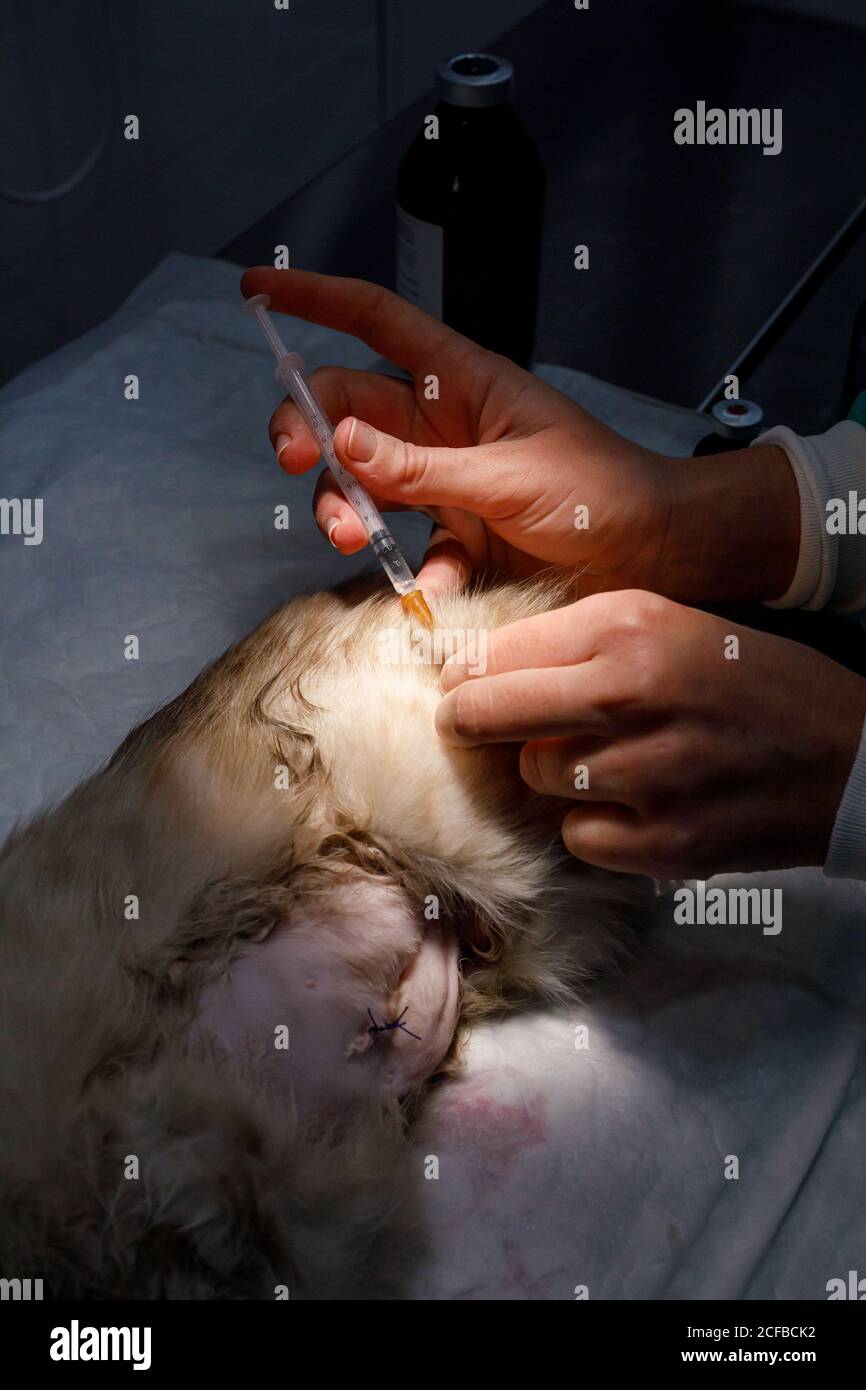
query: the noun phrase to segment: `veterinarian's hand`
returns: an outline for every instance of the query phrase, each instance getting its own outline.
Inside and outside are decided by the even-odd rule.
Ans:
[[[339,458],[365,485],[383,509],[416,508],[439,522],[419,580],[431,593],[464,581],[474,568],[488,568],[523,577],[554,565],[575,574],[576,594],[639,586],[685,601],[777,597],[786,590],[797,562],[800,511],[796,482],[783,451],[771,445],[698,460],[668,459],[627,441],[558,392],[504,358],[483,349],[395,295],[369,282],[260,267],[243,275],[243,294],[268,293],[274,309],[352,334],[408,372],[412,381],[331,366],[313,373],[314,388],[337,427],[334,444]],[[344,554],[356,553],[368,542],[362,526],[328,473],[322,473],[314,509],[319,527]],[[320,452],[290,400],[277,408],[269,433],[283,469],[300,474],[316,465]]]
[[[461,745],[506,741],[526,742],[519,761],[523,778],[536,792],[574,800],[561,826],[565,846],[578,858],[603,867],[668,878],[823,863],[838,806],[853,763],[866,710],[866,681],[812,650],[637,590],[596,596],[489,633],[486,675],[470,677],[457,652],[443,667],[437,725],[444,740]]]

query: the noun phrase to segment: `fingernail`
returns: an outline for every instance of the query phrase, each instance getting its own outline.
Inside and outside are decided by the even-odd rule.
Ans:
[[[440,692],[444,694],[448,692],[457,685],[461,684],[467,678],[467,669],[461,652],[450,657],[443,666],[440,673],[439,686]]]
[[[282,451],[291,443],[291,437],[284,433],[280,433],[276,438],[274,446],[278,462],[279,462]]]
[[[332,545],[336,549],[338,548],[333,538],[334,533],[339,524],[339,518],[331,518],[326,525],[327,538]]]
[[[352,423],[347,441],[347,452],[354,459],[360,462],[365,462],[371,460],[376,448],[376,433],[363,422],[355,418]]]

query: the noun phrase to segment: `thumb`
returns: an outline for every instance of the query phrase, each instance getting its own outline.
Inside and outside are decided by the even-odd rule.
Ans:
[[[431,447],[397,439],[354,417],[347,417],[338,425],[334,435],[334,448],[340,461],[377,497],[411,507],[443,505],[460,507],[488,518],[513,510],[515,477],[509,480],[513,465],[502,445],[470,446],[462,448]]]

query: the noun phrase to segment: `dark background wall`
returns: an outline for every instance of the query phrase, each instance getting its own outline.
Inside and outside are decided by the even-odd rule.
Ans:
[[[680,404],[695,406],[863,195],[866,105],[866,0],[592,0],[587,13],[562,0],[292,0],[289,12],[275,10],[271,0],[63,0],[34,7],[30,0],[5,0],[0,16],[0,381],[105,318],[168,250],[225,255],[241,264],[272,260],[274,244],[287,242],[294,264],[393,283],[393,185],[400,157],[433,102],[432,79],[437,61],[460,49],[490,45],[515,61],[517,108],[541,150],[548,176],[537,355]],[[824,428],[835,416],[854,308],[866,297],[866,249],[860,243],[744,387],[769,415],[804,430]],[[722,106],[781,106],[784,113],[784,153],[769,159],[753,148],[682,149],[672,143],[672,113],[701,99]],[[93,170],[66,197],[19,202],[8,194],[45,189],[69,176],[104,139],[105,149]],[[591,245],[591,272],[578,275],[571,265],[575,242]],[[133,112],[141,119],[140,141],[123,140],[123,117]]]
[[[170,248],[211,255],[367,137],[429,85],[437,62],[456,48],[481,46],[538,6],[534,0],[296,0],[279,12],[269,0],[33,0],[4,0],[0,8],[0,192],[39,192],[65,180],[105,138],[107,148],[94,169],[67,197],[45,202],[19,202],[0,196],[0,300],[3,316],[0,380],[105,317]],[[123,118],[131,112],[139,116],[142,137],[136,142],[123,139]]]
[[[790,14],[797,13],[836,22],[866,26],[866,5],[863,0],[759,0],[760,4],[769,9],[776,9]],[[735,0],[735,3],[750,3],[752,0]]]

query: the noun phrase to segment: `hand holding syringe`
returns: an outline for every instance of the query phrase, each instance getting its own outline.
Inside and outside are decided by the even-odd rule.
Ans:
[[[433,617],[410,569],[380,513],[364,488],[337,458],[333,444],[333,426],[314,395],[304,374],[303,362],[299,355],[287,351],[267,312],[269,296],[261,293],[248,299],[243,306],[245,312],[254,314],[277,359],[275,376],[291,397],[321,449],[322,456],[344,495],[362,522],[374,553],[401,599],[405,613],[429,627],[433,627]]]

